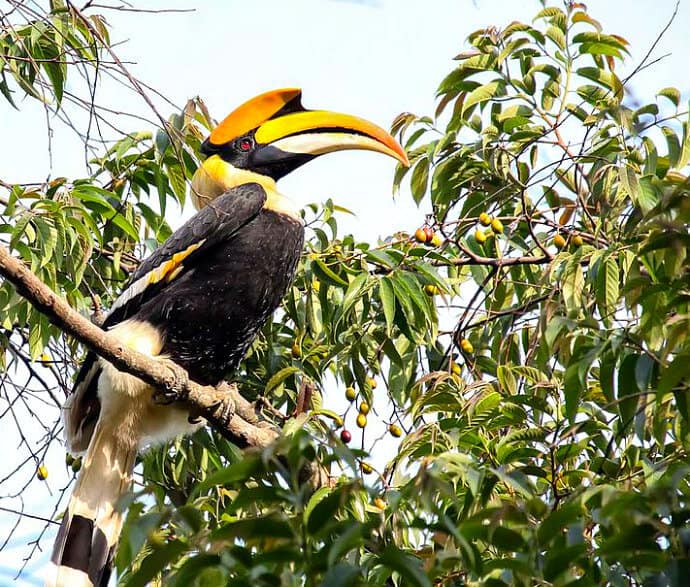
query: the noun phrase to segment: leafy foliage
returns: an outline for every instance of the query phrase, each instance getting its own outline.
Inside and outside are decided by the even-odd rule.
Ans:
[[[408,181],[414,201],[430,212],[419,232],[395,234],[378,244],[338,235],[337,216],[346,211],[331,202],[305,209],[309,238],[297,278],[280,311],[264,329],[237,376],[247,396],[266,398],[284,414],[293,413],[303,381],[317,386],[309,414],[285,419],[282,441],[261,453],[243,453],[208,430],[142,456],[143,483],[132,497],[117,563],[123,585],[138,586],[160,577],[166,585],[377,585],[682,584],[690,569],[687,444],[689,419],[690,359],[689,317],[690,121],[676,88],[663,88],[649,104],[631,106],[628,79],[620,79],[615,68],[628,53],[626,39],[605,32],[582,4],[544,7],[531,22],[475,31],[439,89],[435,116],[401,115],[393,125],[411,156],[412,168],[396,170],[395,187]],[[2,224],[7,241],[41,278],[81,308],[96,294],[107,304],[131,263],[170,233],[162,216],[169,198],[182,202],[200,137],[212,121],[196,99],[153,140],[147,133],[130,134],[94,161],[94,176],[30,189],[11,185]],[[5,284],[0,290],[3,327],[26,334],[33,359],[59,335]],[[315,458],[330,467],[335,482],[314,492],[299,481],[300,466]],[[353,426],[358,409],[364,416],[360,449],[351,449],[339,439],[339,426]],[[345,388],[353,388],[357,403],[344,410],[332,409]]]

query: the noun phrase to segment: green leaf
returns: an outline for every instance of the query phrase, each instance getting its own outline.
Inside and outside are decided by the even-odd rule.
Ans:
[[[330,568],[324,576],[323,580],[320,584],[321,587],[350,587],[360,585],[362,577],[360,568],[347,563],[342,562]]]
[[[202,493],[208,489],[220,485],[229,485],[234,483],[246,481],[263,471],[264,468],[260,459],[258,456],[251,456],[229,466],[208,476],[203,482],[199,483],[195,489],[195,493]]]
[[[669,166],[672,168],[676,168],[680,159],[681,147],[678,137],[671,127],[663,126],[661,129],[666,141],[668,149]]]
[[[577,69],[576,73],[581,76],[596,82],[604,86],[612,91],[613,95],[617,100],[621,100],[623,96],[623,86],[621,81],[613,72],[594,67],[585,67]]]
[[[327,266],[322,260],[317,258],[312,261],[312,270],[318,277],[322,281],[338,286],[349,286],[348,282],[346,281]]]
[[[126,583],[126,587],[144,587],[172,561],[177,560],[182,553],[186,550],[186,546],[180,541],[176,540],[168,543],[161,547],[154,548],[141,562],[137,570],[128,579]]]
[[[271,515],[248,518],[226,523],[211,533],[211,541],[224,541],[238,538],[243,540],[254,539],[262,537],[276,539],[295,539],[294,533],[287,519],[279,514],[271,514]]]
[[[607,319],[611,319],[619,301],[619,269],[618,264],[613,257],[607,257],[597,273],[596,296],[602,318]]]
[[[566,504],[549,514],[540,525],[537,534],[537,538],[541,547],[544,548],[548,547],[556,537],[560,535],[562,530],[571,524],[579,520],[582,513],[582,508],[580,504],[576,502],[566,503]]]
[[[310,534],[315,536],[320,535],[329,528],[332,523],[336,521],[335,514],[345,502],[345,501],[352,486],[347,485],[343,485],[334,489],[328,488],[321,488],[311,497],[305,509],[304,516],[306,522],[307,530]]]
[[[662,370],[658,384],[658,392],[661,394],[670,393],[681,381],[690,379],[690,352],[684,352],[678,354],[667,367]]]
[[[681,98],[681,93],[677,88],[673,87],[665,87],[657,92],[657,96],[663,97],[669,100],[675,107],[679,106]]]
[[[591,25],[600,33],[602,29],[600,22],[596,20],[589,16],[586,12],[579,11],[572,14],[572,22],[575,23],[579,22],[583,22],[587,23]]]
[[[468,94],[465,99],[462,108],[462,117],[473,106],[487,101],[505,94],[505,86],[506,84],[504,80],[495,80],[477,88]]]
[[[379,563],[399,573],[407,584],[419,587],[432,587],[432,583],[422,568],[421,562],[418,558],[406,553],[389,544],[378,558]]]
[[[280,385],[288,378],[296,373],[297,373],[301,370],[299,368],[292,366],[288,366],[281,369],[271,377],[265,387],[265,393],[267,394],[276,389]]]
[[[389,336],[391,334],[395,316],[395,293],[389,277],[383,276],[379,281],[379,295],[383,310],[386,323],[386,331]]]
[[[184,205],[187,187],[184,172],[180,164],[174,163],[176,164],[166,164],[165,166],[170,184],[175,195],[180,205]]]
[[[426,193],[428,183],[429,169],[429,161],[427,157],[423,157],[418,160],[413,169],[410,181],[411,192],[416,205],[420,203]]]
[[[620,366],[618,376],[618,410],[621,420],[621,430],[624,430],[631,424],[633,416],[640,400],[639,393],[641,391],[637,385],[637,380],[635,375],[637,362],[640,355],[633,353],[629,353],[623,359]]]
[[[347,553],[356,548],[362,543],[363,526],[359,522],[351,521],[349,526],[336,538],[328,551],[328,565],[332,566],[345,557]]]

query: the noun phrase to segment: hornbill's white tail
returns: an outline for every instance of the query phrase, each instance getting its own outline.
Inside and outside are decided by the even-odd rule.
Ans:
[[[47,582],[58,587],[106,586],[109,579],[114,551],[122,524],[122,514],[118,507],[118,501],[129,490],[136,456],[137,446],[133,439],[117,433],[120,422],[99,422],[95,429],[77,482],[61,524],[55,544],[52,561],[57,566],[55,580]]]
[[[192,427],[188,421],[188,410],[177,405],[163,406],[152,402],[153,388],[133,376],[120,372],[107,362],[90,353],[84,362],[73,392],[65,405],[64,415],[67,444],[75,452],[86,451],[81,470],[56,539],[52,559],[53,566],[45,585],[52,587],[106,587],[110,576],[113,558],[123,521],[120,500],[130,489],[138,449],[145,445],[162,441],[193,430],[201,424]],[[109,330],[126,346],[152,357],[159,356],[163,341],[157,330],[149,324],[128,320]]]

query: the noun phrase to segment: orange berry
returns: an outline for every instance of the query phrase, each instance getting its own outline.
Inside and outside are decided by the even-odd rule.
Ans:
[[[498,218],[494,218],[491,222],[491,227],[494,232],[499,234],[504,232],[504,227],[502,223]]]
[[[402,434],[402,429],[396,424],[391,424],[389,427],[389,433],[394,437],[399,438]]]
[[[414,235],[416,240],[421,243],[426,243],[426,234],[424,228],[419,227],[415,232]]]
[[[576,235],[572,238],[572,242],[573,246],[578,247],[582,246],[584,242],[582,237],[580,235]]]
[[[477,229],[474,234],[474,237],[476,241],[480,244],[482,244],[486,242],[487,238],[486,234],[481,230]]]
[[[381,510],[385,510],[387,506],[385,501],[380,497],[376,497],[373,501],[374,506]]]
[[[566,246],[566,241],[564,237],[560,234],[556,234],[553,239],[553,243],[557,248],[562,249]]]

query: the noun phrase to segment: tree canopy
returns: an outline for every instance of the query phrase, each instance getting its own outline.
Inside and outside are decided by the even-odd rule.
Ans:
[[[155,580],[165,585],[683,585],[690,574],[690,468],[687,457],[690,417],[690,118],[679,89],[666,87],[632,99],[629,88],[644,61],[625,79],[616,73],[630,46],[624,36],[605,30],[582,3],[548,5],[532,16],[472,32],[437,90],[438,108],[427,115],[402,113],[391,126],[409,153],[412,166],[396,169],[394,188],[407,184],[416,203],[428,213],[424,222],[377,242],[362,242],[337,230],[344,208],[330,201],[304,209],[308,239],[296,279],[281,308],[263,330],[234,378],[245,398],[265,404],[264,416],[283,428],[280,439],[264,449],[242,451],[211,428],[143,454],[115,564],[122,584],[133,587]],[[159,128],[132,132],[107,145],[94,146],[82,127],[91,172],[86,176],[19,185],[0,179],[0,240],[45,283],[83,313],[106,311],[133,267],[172,232],[164,214],[173,201],[184,205],[189,181],[198,164],[198,146],[214,123],[201,98],[192,98],[181,111],[158,116]],[[0,31],[0,90],[9,107],[21,107],[24,95],[39,101],[50,115],[60,116],[66,103],[85,108],[92,120],[107,123],[108,113],[71,89],[78,82],[90,88],[104,71],[116,72],[146,98],[150,92],[129,73],[110,44],[107,22],[96,11],[55,0],[45,12],[17,4],[24,21],[4,19]],[[59,436],[58,410],[83,350],[5,281],[0,286],[2,423],[19,428],[47,404],[54,421],[42,420],[42,442],[24,439],[25,465],[1,475],[27,484],[46,482],[41,459]],[[330,471],[331,480],[315,490],[299,472],[315,460]]]

